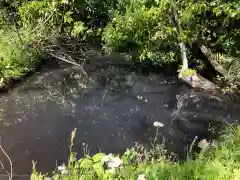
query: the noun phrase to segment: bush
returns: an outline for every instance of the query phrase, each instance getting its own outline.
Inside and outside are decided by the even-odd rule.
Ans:
[[[57,36],[63,35],[69,38],[76,38],[86,42],[97,44],[101,44],[105,53],[108,54],[115,52],[127,53],[137,60],[152,60],[155,64],[162,65],[168,63],[177,63],[181,60],[179,42],[186,44],[189,60],[194,53],[193,45],[198,44],[203,44],[212,48],[215,53],[222,53],[237,57],[239,53],[240,44],[239,43],[240,34],[239,27],[240,20],[239,3],[235,1],[214,0],[208,1],[198,1],[192,0],[185,2],[179,0],[175,1],[171,0],[108,0],[104,1],[92,0],[75,1],[71,0],[19,0],[7,1],[5,0],[0,2],[0,29],[7,31],[2,35],[11,34],[10,40],[16,32],[8,29],[18,29],[25,40],[27,44],[33,44],[41,50],[43,44]],[[14,50],[19,52],[26,51],[17,45],[18,50]],[[3,63],[2,69],[8,66],[5,59]],[[228,65],[229,61],[224,61],[220,62]],[[3,53],[6,60],[6,50]],[[14,74],[8,70],[8,75]],[[193,62],[196,59],[192,58]]]
[[[0,50],[1,48],[0,57],[1,58],[0,65],[0,79],[0,86],[4,86],[7,85],[8,81],[12,79],[17,79],[29,72],[34,70],[39,62],[39,57],[40,53],[41,52],[36,49],[31,48],[29,43],[27,42],[32,42],[28,39],[28,36],[23,35],[20,31],[12,29],[8,28],[10,29],[0,29]]]
[[[108,24],[104,31],[103,35],[103,39],[105,52],[109,53],[116,52],[124,52],[131,53],[136,56],[141,60],[151,59],[153,61],[159,64],[168,62],[168,63],[177,61],[176,54],[178,47],[175,36],[174,28],[170,26],[165,16],[165,11],[169,4],[168,2],[159,6],[151,0],[152,4],[148,1],[135,0],[133,1],[125,1],[125,10],[120,9],[114,10],[114,15],[113,22]]]
[[[168,62],[169,63],[175,62],[179,60],[180,52],[178,45],[179,42],[185,42],[191,51],[191,45],[201,43],[209,45],[213,45],[217,52],[223,52],[232,55],[239,54],[239,49],[240,47],[238,42],[239,36],[239,19],[240,15],[239,8],[239,3],[235,2],[228,2],[220,0],[204,1],[187,1],[189,2],[166,0],[162,1],[156,0],[147,0],[143,1],[139,0],[126,0],[118,3],[118,7],[113,12],[112,22],[105,28],[103,35],[104,48],[107,53],[116,52],[127,52],[137,56],[141,60],[149,59],[160,64]],[[178,13],[180,27],[178,27],[175,17]],[[175,8],[178,12],[173,12]]]

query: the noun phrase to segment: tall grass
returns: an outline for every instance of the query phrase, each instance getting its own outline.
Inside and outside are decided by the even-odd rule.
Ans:
[[[8,28],[0,29],[0,56],[1,60],[0,63],[0,87],[5,86],[9,81],[13,79],[17,79],[29,72],[34,70],[37,64],[40,60],[39,55],[40,57],[40,50],[38,49],[34,49],[30,47],[31,40],[27,34],[27,32],[19,30],[14,30],[13,28],[9,27]]]
[[[152,164],[141,164],[136,167],[127,167],[118,175],[117,179],[135,179],[140,174],[145,174],[146,179],[177,180],[191,180],[195,179],[202,180],[235,180],[240,179],[240,126],[235,129],[229,128],[224,133],[218,140],[219,144],[215,147],[214,147],[209,151],[200,153],[195,160],[188,159],[185,163],[173,163],[164,161],[151,163]]]
[[[240,126],[235,128],[227,127],[223,134],[218,140],[218,144],[210,147],[209,151],[202,151],[195,160],[189,159],[182,163],[178,162],[171,162],[165,155],[164,151],[158,144],[148,151],[139,151],[135,149],[127,150],[125,154],[121,157],[124,163],[122,167],[113,172],[109,171],[103,163],[101,164],[99,160],[104,157],[104,153],[99,153],[92,157],[88,155],[81,159],[72,161],[75,154],[71,153],[71,166],[64,166],[64,168],[56,170],[52,178],[48,177],[45,175],[38,173],[34,167],[32,175],[32,180],[43,180],[46,178],[57,180],[89,180],[94,179],[105,180],[110,179],[145,180],[218,180],[240,180]],[[146,156],[149,159],[146,161]],[[162,156],[155,156],[160,154]],[[125,161],[127,157],[127,162]]]
[[[30,28],[21,28],[17,29],[13,26],[9,25],[10,26],[0,27],[0,60],[1,58],[0,65],[0,88],[5,86],[13,79],[18,79],[22,77],[28,73],[34,71],[35,69],[41,62],[46,53],[44,46],[52,42],[52,41],[57,35],[57,31],[52,30],[52,31],[45,30],[44,27],[39,28],[34,31]]]

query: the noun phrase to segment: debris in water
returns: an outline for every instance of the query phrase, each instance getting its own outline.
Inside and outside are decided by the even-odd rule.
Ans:
[[[143,98],[144,97],[139,95],[138,94],[137,99],[142,100]]]

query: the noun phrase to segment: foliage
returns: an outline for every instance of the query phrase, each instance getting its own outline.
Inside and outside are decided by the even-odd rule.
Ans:
[[[28,35],[22,33],[21,31],[17,32],[13,29],[0,29],[0,50],[1,48],[0,57],[1,58],[0,65],[0,86],[5,86],[11,78],[17,79],[22,76],[26,73],[30,71],[33,71],[38,64],[39,57],[41,52],[36,49],[34,49],[27,44],[32,40],[30,39],[29,39]],[[21,33],[21,39],[19,36]]]
[[[180,76],[179,74],[179,77],[183,78],[183,79],[187,77],[191,77],[196,74],[196,71],[193,69],[189,68],[189,69],[179,72]]]
[[[175,41],[175,29],[171,27],[165,15],[165,11],[169,6],[170,1],[163,1],[161,5],[158,6],[154,1],[150,7],[149,5],[149,1],[133,0],[135,1],[126,1],[125,7],[124,14],[120,11],[115,9],[114,13],[115,15],[112,22],[105,29],[103,36],[103,40],[105,44],[104,48],[108,54],[109,53],[116,51],[131,53],[131,52],[136,53],[140,60],[150,59],[154,61],[167,62],[176,61],[176,57],[177,41]]]
[[[240,32],[239,28],[240,20],[239,1],[212,0],[210,1],[203,0],[199,1],[191,0],[185,1],[175,0],[108,0],[104,1],[94,0],[84,0],[80,1],[72,0],[4,0],[0,2],[0,29],[4,31],[4,36],[8,33],[8,39],[16,35],[15,31],[19,33],[22,39],[27,39],[21,46],[17,46],[15,51],[21,52],[26,43],[32,45],[38,49],[44,49],[43,45],[51,42],[54,37],[65,35],[69,38],[75,38],[96,44],[101,44],[105,53],[122,52],[129,54],[137,60],[152,60],[155,64],[162,65],[166,63],[177,63],[181,60],[179,42],[186,43],[188,58],[194,56],[196,44],[204,44],[212,48],[214,53],[223,53],[233,57],[239,56],[240,40]],[[2,64],[8,64],[13,65],[11,57]],[[17,68],[19,72],[14,74],[24,74],[27,72]],[[31,69],[35,65],[30,65],[26,60],[26,67]],[[228,60],[223,60],[221,64],[229,64]],[[10,68],[15,70],[16,64]],[[9,66],[3,65],[2,70]],[[31,59],[36,59],[33,53]],[[5,49],[1,54],[6,53]],[[15,59],[22,58],[16,56]],[[234,61],[235,64],[240,64]]]
[[[144,176],[147,179],[162,179],[183,180],[187,179],[220,180],[240,179],[240,163],[239,165],[240,157],[240,127],[235,128],[228,126],[223,132],[216,145],[210,147],[209,151],[203,151],[197,156],[195,160],[189,159],[185,162],[182,163],[178,162],[171,162],[159,145],[160,151],[157,149],[148,151],[140,146],[137,148],[128,149],[124,155],[120,158],[124,161],[123,167],[114,171],[111,169],[106,169],[103,162],[106,157],[113,156],[102,153],[98,153],[91,157],[87,155],[79,160],[75,160],[70,163],[73,165],[64,168],[60,168],[60,170],[55,171],[52,179],[56,180],[59,179],[63,180],[91,179],[136,179]],[[32,180],[42,180],[48,175],[43,175],[37,172],[35,168],[33,168]],[[158,156],[149,156],[151,151],[156,155],[156,152],[161,152]],[[156,158],[149,158],[150,157],[158,157]]]
[[[179,53],[178,42],[182,41],[186,43],[191,47],[194,43],[215,44],[215,48],[219,51],[235,55],[239,53],[239,45],[238,41],[239,37],[239,28],[237,24],[239,23],[239,3],[236,1],[227,2],[222,0],[202,1],[197,1],[192,0],[188,1],[154,0],[156,1],[146,0],[144,1],[138,0],[132,1],[123,1],[125,4],[124,9],[120,2],[120,8],[115,10],[114,15],[113,22],[106,27],[103,36],[103,40],[105,43],[105,48],[106,52],[110,53],[114,51],[137,52],[140,60],[149,59],[161,63],[177,61],[179,57]],[[178,9],[177,13],[182,31],[179,35],[176,34],[178,27],[174,19],[174,8]]]
[[[99,29],[108,19],[107,13],[108,9],[107,3],[111,4],[111,0],[102,3],[98,1],[92,0],[79,1],[69,0],[34,0],[30,1],[26,0],[17,0],[9,1],[5,0],[0,2],[0,48],[1,46],[0,57],[2,60],[0,63],[0,87],[5,86],[10,79],[18,78],[34,70],[41,61],[39,55],[44,56],[46,49],[43,47],[53,42],[53,41],[57,36],[64,35],[80,38],[87,41],[87,37],[98,36],[102,33]]]

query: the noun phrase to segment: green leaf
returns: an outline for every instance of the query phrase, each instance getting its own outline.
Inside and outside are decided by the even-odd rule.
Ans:
[[[79,163],[80,168],[91,168],[93,164],[92,160],[87,158],[83,158],[78,161]]]
[[[101,163],[99,162],[100,163],[95,163],[93,166],[93,168],[98,177],[100,177],[104,175],[104,169]]]
[[[98,153],[96,154],[92,157],[94,163],[98,162],[99,160],[100,162],[103,157],[104,156],[106,155],[103,153]]]
[[[127,156],[122,156],[122,158],[124,165],[129,165],[129,160]]]

